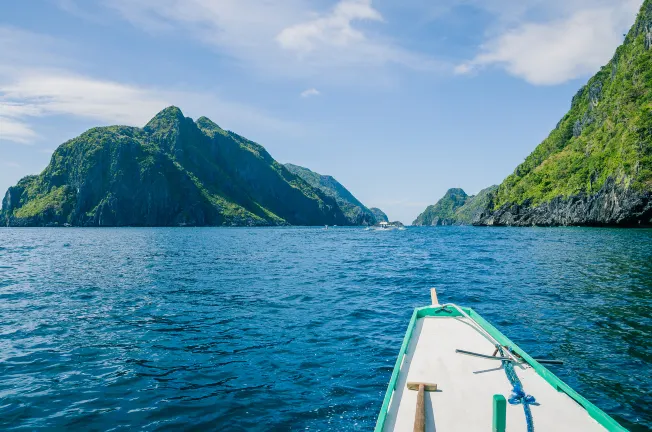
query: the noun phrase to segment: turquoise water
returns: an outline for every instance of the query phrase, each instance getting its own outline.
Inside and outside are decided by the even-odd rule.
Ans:
[[[437,287],[442,301],[471,306],[532,355],[565,360],[565,365],[550,367],[562,379],[633,431],[652,429],[652,347],[652,230],[487,228],[445,227],[376,233],[358,228],[329,229],[287,228],[261,229],[200,228],[166,229],[0,229],[0,430],[370,430],[373,426],[413,307],[429,304],[429,287]]]

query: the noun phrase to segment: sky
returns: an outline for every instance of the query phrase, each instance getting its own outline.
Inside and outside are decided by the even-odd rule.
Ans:
[[[176,105],[192,119],[205,115],[222,127],[262,144],[278,162],[290,162],[336,178],[368,207],[380,207],[393,220],[411,223],[426,206],[434,203],[451,187],[462,187],[469,195],[502,181],[549,133],[569,108],[572,96],[611,56],[632,24],[643,0],[95,0],[0,1],[0,194],[25,175],[42,172],[56,147],[91,127],[115,124],[142,126],[165,106]]]

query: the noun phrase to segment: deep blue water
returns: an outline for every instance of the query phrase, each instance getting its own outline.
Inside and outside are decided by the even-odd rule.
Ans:
[[[358,228],[329,229],[288,228],[268,229],[192,228],[152,229],[0,229],[0,430],[370,430],[373,426],[413,307],[429,304],[429,287],[438,287],[440,300],[471,306],[532,355],[562,359],[565,365],[550,367],[558,376],[631,430],[652,430],[652,230],[487,228],[449,227],[375,233]]]

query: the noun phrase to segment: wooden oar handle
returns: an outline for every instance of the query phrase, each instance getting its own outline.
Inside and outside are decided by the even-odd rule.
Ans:
[[[413,432],[425,432],[425,385],[420,383],[418,391],[416,410],[414,426]]]
[[[429,382],[408,382],[406,387],[410,390],[418,390],[416,411],[415,413],[414,432],[425,432],[425,391],[437,391],[437,384]]]

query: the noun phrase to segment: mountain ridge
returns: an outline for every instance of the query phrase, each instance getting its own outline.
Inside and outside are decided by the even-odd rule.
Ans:
[[[493,185],[480,191],[478,194],[470,196],[461,188],[452,188],[447,191],[444,196],[433,205],[428,206],[413,222],[412,225],[417,226],[434,226],[457,225],[471,225],[479,216],[486,207],[498,186]]]
[[[376,219],[377,223],[383,222],[387,222],[388,224],[389,220],[387,214],[385,214],[385,212],[380,209],[376,207],[373,207],[369,209],[374,215]]]
[[[349,221],[351,225],[361,225],[366,226],[376,224],[376,217],[372,211],[363,204],[347,189],[332,176],[317,173],[307,168],[289,163],[283,165],[292,173],[300,177],[309,184],[335,199]]]
[[[7,226],[47,226],[68,224],[78,226],[151,226],[206,225],[249,226],[280,225],[348,225],[349,221],[333,198],[314,188],[273,159],[263,147],[237,134],[223,129],[206,117],[200,117],[196,122],[185,116],[179,108],[171,106],[157,113],[144,127],[112,126],[93,128],[59,146],[55,151],[48,165],[41,174],[23,178],[5,194],[0,212],[0,221]]]
[[[449,188],[444,196],[433,205],[428,206],[413,222],[412,225],[417,226],[428,226],[451,225],[455,224],[455,211],[464,205],[468,197],[462,188]]]

